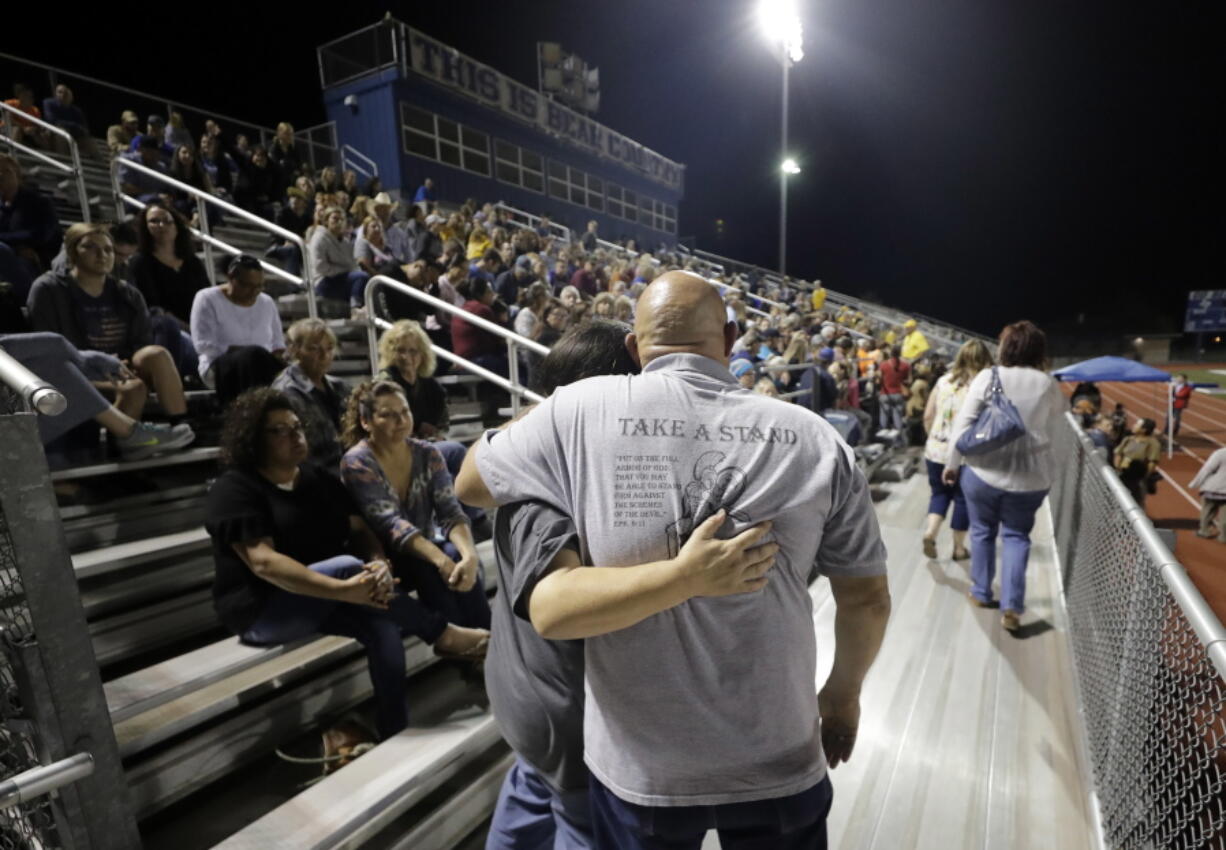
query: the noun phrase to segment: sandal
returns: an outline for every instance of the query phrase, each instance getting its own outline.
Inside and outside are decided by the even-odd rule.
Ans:
[[[952,555],[952,559],[955,561],[969,560],[971,556],[970,550],[964,548],[960,549],[955,548]]]
[[[938,556],[935,539],[927,537],[922,538],[924,557],[931,559],[936,559]]]
[[[442,649],[435,644],[434,654],[441,659],[475,662],[481,662],[485,660],[489,644],[489,636],[484,636],[475,644],[464,650],[459,651]]]

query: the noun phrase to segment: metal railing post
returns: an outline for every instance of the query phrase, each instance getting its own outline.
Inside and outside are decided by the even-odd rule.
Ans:
[[[67,407],[67,400],[59,390],[35,374],[0,347],[0,383],[5,384],[18,394],[29,408],[43,415],[54,416],[63,412]]]
[[[197,213],[197,225],[204,236],[211,237],[211,233],[208,218],[208,211],[203,197],[196,195],[195,202]],[[205,259],[206,271],[211,284],[217,285],[216,265],[214,261],[211,239],[206,239],[202,242]]]
[[[518,357],[515,342],[513,338],[507,337],[506,342],[508,357],[508,377],[512,384],[516,385],[520,385],[519,374],[519,368]],[[517,416],[520,411],[520,400],[518,394],[511,394],[511,403],[513,416]]]
[[[0,136],[9,145],[46,164],[61,171],[69,173],[74,179],[83,221],[90,222],[91,218],[88,199],[81,166],[78,146],[75,139],[67,131],[44,120],[30,115],[4,102],[0,102],[0,110],[36,125],[64,139],[67,143],[71,160],[73,164],[69,166],[44,153],[6,136]]]
[[[79,753],[68,758],[46,765],[30,769],[0,782],[0,811],[27,802],[92,774],[94,770],[94,759],[89,753]]]

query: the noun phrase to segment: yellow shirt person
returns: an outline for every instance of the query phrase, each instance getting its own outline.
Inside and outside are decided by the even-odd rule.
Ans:
[[[924,354],[930,347],[926,337],[918,330],[916,320],[908,319],[903,326],[906,334],[903,340],[901,351],[901,357],[911,363]]]

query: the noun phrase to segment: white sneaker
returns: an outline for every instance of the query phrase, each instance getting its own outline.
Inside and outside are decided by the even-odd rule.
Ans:
[[[117,439],[116,442],[123,460],[128,461],[141,460],[159,454],[183,448],[195,440],[195,435],[190,425],[183,423],[173,426],[141,422],[137,422],[129,437]]]

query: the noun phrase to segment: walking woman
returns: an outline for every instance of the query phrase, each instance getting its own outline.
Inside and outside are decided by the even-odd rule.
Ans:
[[[962,345],[950,370],[939,378],[929,396],[924,413],[924,426],[928,435],[924,448],[924,454],[931,494],[923,541],[924,556],[928,558],[937,558],[936,537],[952,502],[953,514],[950,527],[953,535],[953,560],[965,560],[971,556],[965,542],[969,523],[966,501],[960,484],[946,485],[942,479],[950,446],[950,437],[954,422],[966,397],[969,386],[978,373],[992,365],[991,353],[980,340],[970,340]]]
[[[970,385],[952,430],[943,481],[951,486],[960,481],[966,499],[971,529],[971,600],[981,607],[993,606],[992,585],[996,567],[996,539],[999,532],[1003,538],[1001,590],[1002,627],[1011,632],[1018,630],[1024,607],[1026,570],[1035,515],[1052,484],[1055,469],[1051,446],[1056,429],[1065,426],[1062,419],[1066,404],[1057,384],[1046,372],[1046,339],[1043,332],[1029,320],[1006,325],[999,339],[999,369],[981,371]],[[1022,417],[1026,431],[1020,438],[990,451],[963,458],[956,445],[960,437],[975,424],[988,399],[994,371],[998,372],[1005,394]]]

